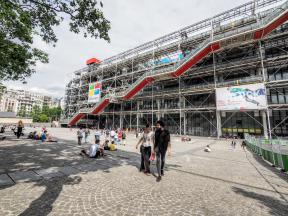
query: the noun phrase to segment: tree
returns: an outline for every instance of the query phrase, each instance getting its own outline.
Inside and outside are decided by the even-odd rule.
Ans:
[[[17,116],[22,117],[27,117],[26,107],[25,106],[21,106],[20,110],[18,111]],[[9,109],[8,112],[10,111]]]
[[[43,114],[42,113],[39,117],[39,122],[48,122],[49,121],[49,117],[47,115]]]
[[[33,122],[38,122],[41,120],[39,119],[42,112],[40,107],[36,105],[35,106],[34,105],[30,114],[31,118],[32,116]]]
[[[24,80],[35,72],[35,66],[37,62],[48,63],[48,54],[39,49],[33,47],[33,38],[38,35],[45,42],[54,46],[56,45],[57,39],[53,28],[61,23],[65,19],[69,20],[70,31],[79,34],[81,31],[85,37],[90,36],[94,38],[100,38],[110,42],[108,32],[110,28],[110,22],[104,16],[102,9],[103,5],[101,1],[93,0],[0,0],[0,80]]]

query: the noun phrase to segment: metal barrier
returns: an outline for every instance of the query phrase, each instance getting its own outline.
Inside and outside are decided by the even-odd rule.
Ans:
[[[278,138],[270,140],[262,137],[258,137],[252,136],[248,134],[245,134],[245,140],[248,148],[253,152],[262,156],[263,159],[280,168],[284,171],[288,171],[288,140]]]

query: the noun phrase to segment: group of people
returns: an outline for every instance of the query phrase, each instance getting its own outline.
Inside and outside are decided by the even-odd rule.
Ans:
[[[101,143],[101,139],[99,135],[96,132],[95,137],[95,143],[90,146],[89,149],[86,150],[82,149],[80,155],[84,156],[84,155],[90,158],[97,158],[101,156],[104,156],[104,150],[115,151],[117,150],[116,145],[112,139],[111,143],[108,139],[105,139],[105,141]]]
[[[171,144],[170,135],[169,131],[165,129],[165,125],[163,121],[160,120],[156,122],[156,129],[154,133],[149,125],[146,125],[144,131],[141,136],[140,134],[140,139],[136,146],[137,150],[140,144],[140,148],[141,158],[140,172],[143,171],[145,175],[149,175],[151,174],[150,169],[150,161],[154,160],[154,159],[156,155],[156,162],[157,174],[158,174],[157,179],[156,179],[159,183],[164,175],[164,171],[165,159],[167,150],[168,150],[168,154],[171,155]]]
[[[34,131],[29,133],[28,135],[28,139],[39,140],[41,140],[43,142],[57,142],[57,140],[53,140],[51,134],[50,135],[45,127],[43,127],[40,132]]]
[[[115,129],[107,130],[109,129],[101,130],[97,130],[96,128],[95,135],[95,141],[103,139],[104,136],[106,138],[104,139],[111,141],[111,143],[118,145],[125,145],[126,143],[126,134],[125,129],[118,129],[120,130]],[[87,142],[91,132],[89,128],[84,129],[80,128],[77,131],[77,135],[78,145],[81,145],[82,143],[83,137],[86,144]]]

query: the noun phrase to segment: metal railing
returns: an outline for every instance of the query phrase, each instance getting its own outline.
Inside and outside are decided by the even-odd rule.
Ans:
[[[261,155],[264,160],[269,161],[269,162],[277,167],[279,167],[283,170],[288,171],[288,139],[279,138],[271,139],[272,140],[262,137],[258,137],[252,136],[248,134],[245,134],[245,140],[248,148],[255,153]]]

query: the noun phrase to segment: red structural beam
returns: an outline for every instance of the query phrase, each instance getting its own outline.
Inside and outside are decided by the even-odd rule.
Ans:
[[[78,113],[74,118],[72,118],[68,125],[71,126],[76,124],[79,120],[85,116],[86,115],[82,113]]]
[[[141,90],[147,85],[155,80],[154,79],[153,77],[148,77],[143,80],[137,85],[127,93],[124,97],[125,100],[129,100],[130,99]]]
[[[262,38],[271,32],[279,26],[288,20],[288,12],[285,13],[278,18],[278,19],[271,23],[267,26],[266,27],[259,30],[254,33],[254,39],[257,40]]]
[[[86,62],[86,65],[95,64],[100,64],[101,62],[101,61],[95,58],[90,58],[92,59],[88,59]]]
[[[109,99],[106,99],[100,103],[100,104],[90,113],[95,115],[101,112],[109,103]]]
[[[176,71],[171,73],[171,76],[174,77],[178,77],[180,76],[191,67],[194,65],[206,56],[211,52],[220,49],[220,42],[218,42],[211,45],[209,45],[203,49],[196,55],[188,61],[178,69]]]

